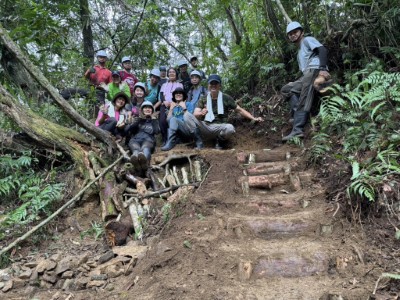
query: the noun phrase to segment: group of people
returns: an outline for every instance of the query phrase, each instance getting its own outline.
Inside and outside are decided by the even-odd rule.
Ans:
[[[97,53],[97,64],[86,71],[85,76],[95,88],[99,108],[95,125],[112,133],[118,141],[125,137],[127,144],[132,152],[131,161],[146,169],[156,145],[156,135],[161,133],[162,139],[161,150],[166,151],[171,150],[179,142],[194,141],[196,150],[204,147],[203,140],[213,140],[216,149],[223,149],[226,141],[236,132],[234,126],[228,122],[229,112],[234,111],[247,119],[257,122],[263,121],[263,117],[256,117],[236,103],[233,98],[221,91],[222,81],[219,75],[213,74],[206,78],[205,73],[199,69],[197,56],[190,59],[191,70],[186,60],[179,60],[177,68],[163,66],[150,71],[149,78],[146,82],[139,82],[132,70],[132,64],[129,57],[123,57],[121,63],[123,70],[112,72],[106,68],[107,54],[103,49]],[[281,140],[286,141],[294,137],[304,137],[304,127],[308,119],[314,95],[313,82],[318,75],[330,78],[327,67],[327,51],[314,37],[304,37],[304,30],[298,22],[290,22],[287,27],[287,35],[290,41],[299,47],[298,58],[299,67],[303,74],[301,78],[284,86],[281,91],[285,98],[289,100],[293,119],[293,128],[290,134],[286,136]],[[207,82],[207,88],[202,84],[203,80]]]

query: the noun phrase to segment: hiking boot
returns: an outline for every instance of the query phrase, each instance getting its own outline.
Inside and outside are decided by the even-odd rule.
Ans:
[[[135,168],[137,168],[139,166],[138,155],[139,151],[135,150],[134,152],[133,150],[133,153],[130,158],[130,162],[132,163]]]
[[[137,157],[138,157],[138,162],[141,170],[146,171],[148,168],[148,161],[146,157],[143,152],[140,152]]]

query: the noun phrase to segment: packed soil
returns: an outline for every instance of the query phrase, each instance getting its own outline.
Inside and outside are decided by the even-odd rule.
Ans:
[[[333,182],[325,182],[318,171],[307,166],[304,148],[280,143],[281,132],[266,137],[265,126],[241,124],[229,150],[219,151],[211,149],[212,144],[197,154],[207,163],[206,178],[194,192],[173,203],[169,218],[163,227],[155,230],[141,241],[130,243],[128,247],[146,247],[145,254],[139,256],[135,266],[129,274],[110,279],[102,286],[83,289],[63,290],[57,285],[35,286],[27,285],[4,293],[0,291],[0,299],[152,299],[358,299],[368,299],[374,290],[377,279],[391,264],[399,266],[398,243],[389,233],[391,229],[383,220],[378,228],[369,225],[361,227],[359,223],[351,222],[344,210],[344,205],[326,200],[326,188]],[[101,214],[98,199],[90,199],[70,209],[47,228],[53,235],[44,237],[39,244],[26,243],[14,252],[12,257],[15,262],[24,259],[28,261],[59,254],[64,257],[89,253],[94,258],[110,250],[104,239],[95,240],[93,235],[81,234],[92,227],[93,222],[101,223]],[[296,166],[288,173],[284,171],[270,175],[278,181],[282,178],[283,182],[270,184],[260,188],[250,187],[248,194],[243,192],[243,171],[250,153],[256,153],[255,165],[270,162],[273,166],[292,164]],[[398,289],[387,280],[382,280],[373,299],[398,299]],[[190,151],[186,146],[178,146],[172,153]],[[270,153],[280,153],[281,159],[268,159]],[[237,157],[241,152],[246,158],[245,162],[239,162]],[[257,160],[264,155],[264,161]]]

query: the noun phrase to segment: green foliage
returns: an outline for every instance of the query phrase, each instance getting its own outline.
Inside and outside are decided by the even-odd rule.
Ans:
[[[370,72],[371,68],[380,69],[380,62],[375,62],[364,69],[354,74],[351,82],[344,88],[337,85],[332,88],[334,95],[330,97],[325,97],[322,101],[319,117],[319,123],[322,129],[313,138],[313,145],[310,150],[312,159],[317,160],[331,151],[328,137],[335,135],[340,142],[338,152],[342,154],[336,157],[349,163],[352,168],[352,176],[347,191],[349,197],[354,196],[374,201],[377,196],[382,185],[396,179],[400,174],[400,156],[397,150],[400,143],[400,136],[398,132],[398,123],[397,119],[399,111],[398,106],[400,99],[400,73],[387,73],[379,71]]]
[[[162,210],[161,208],[163,222],[165,223],[169,221],[171,217],[171,204],[167,203],[163,205]]]
[[[85,236],[94,236],[95,240],[97,240],[102,236],[104,235],[104,230],[103,225],[102,223],[98,223],[95,221],[93,222],[91,222],[91,228],[88,229],[80,233],[80,238],[83,239],[84,239]]]
[[[0,170],[2,175],[0,179],[0,194],[4,204],[9,204],[10,208],[0,223],[0,236],[4,236],[3,230],[11,227],[24,225],[40,219],[42,214],[48,214],[53,203],[61,198],[64,184],[60,183],[52,183],[42,178],[41,174],[34,170],[34,164],[38,161],[30,155],[32,154],[28,152],[18,157],[14,157],[9,155],[0,156]]]

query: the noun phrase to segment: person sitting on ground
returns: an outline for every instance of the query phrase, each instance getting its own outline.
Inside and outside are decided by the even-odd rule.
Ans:
[[[190,73],[191,81],[192,86],[191,87],[188,93],[188,97],[187,102],[189,102],[194,106],[192,107],[197,107],[198,102],[201,97],[205,97],[207,93],[207,89],[203,86],[200,84],[202,80],[201,78],[201,74],[199,71],[195,70]]]
[[[96,53],[98,64],[90,68],[85,72],[84,77],[88,79],[91,85],[96,89],[96,93],[97,105],[105,104],[105,96],[106,92],[103,86],[109,84],[112,80],[111,75],[111,71],[106,67],[107,55],[106,51],[101,50]]]
[[[165,83],[168,81],[167,72],[167,67],[165,66],[161,66],[159,67],[160,73],[160,79],[159,83],[160,87]]]
[[[108,131],[116,137],[116,141],[120,141],[124,133],[125,121],[126,113],[125,108],[125,104],[129,102],[129,97],[125,93],[121,92],[116,94],[112,102],[100,106],[100,110],[97,118],[95,122],[96,126],[104,130]]]
[[[199,68],[200,68],[198,64],[198,58],[197,56],[193,56],[192,58],[191,56],[190,63],[192,68],[192,72],[193,70],[197,70],[201,75],[201,79],[206,79],[206,77],[204,71],[200,70]]]
[[[133,124],[129,125],[129,130],[132,135],[129,141],[128,145],[132,153],[130,160],[135,167],[144,171],[147,170],[149,164],[151,159],[151,155],[154,150],[156,146],[156,140],[155,136],[160,132],[158,120],[151,117],[154,112],[154,107],[152,103],[148,101],[144,101],[141,106],[141,116],[134,120]]]
[[[314,95],[314,90],[313,83],[318,75],[325,77],[326,80],[330,79],[327,66],[328,61],[326,48],[317,40],[313,37],[304,37],[304,32],[302,26],[297,22],[292,22],[287,25],[286,32],[290,42],[294,43],[299,49],[297,57],[299,68],[304,75],[294,82],[290,82],[281,88],[281,92],[285,99],[290,101],[291,113],[293,116],[293,128],[289,135],[282,138],[282,141],[287,141],[295,137],[304,137],[304,128],[308,120],[309,114],[312,107]]]
[[[107,85],[103,84],[102,83],[103,89],[107,91],[107,98],[110,102],[113,98],[114,100],[115,95],[121,92],[124,92],[130,99],[131,95],[130,89],[126,82],[122,82],[119,71],[113,71],[112,74],[112,82]]]
[[[263,117],[255,117],[246,110],[237,105],[232,97],[222,92],[221,91],[221,79],[219,75],[214,74],[209,76],[208,81],[208,88],[209,92],[207,96],[200,99],[193,115],[201,121],[191,118],[191,127],[195,123],[200,130],[203,139],[212,139],[216,140],[215,147],[217,149],[223,149],[222,143],[230,138],[235,132],[235,127],[231,124],[227,123],[229,113],[233,110],[233,111],[250,120],[257,122],[263,121]]]
[[[196,149],[201,149],[204,147],[203,144],[199,129],[197,127],[190,127],[185,123],[184,114],[192,114],[194,111],[194,107],[191,102],[186,102],[187,95],[183,88],[178,87],[174,90],[172,102],[168,113],[168,121],[169,125],[168,132],[168,139],[165,145],[160,150],[165,151],[171,150],[177,143],[177,137],[181,138],[182,140],[195,139]]]
[[[127,83],[130,89],[130,93],[133,98],[134,92],[134,88],[135,84],[139,81],[135,75],[132,69],[132,63],[130,57],[126,56],[122,58],[121,63],[123,70],[119,72],[121,77],[122,81]]]
[[[160,71],[157,69],[152,69],[150,73],[150,78],[146,83],[146,88],[147,96],[145,97],[145,101],[149,101],[150,102],[154,105],[154,109],[157,110],[157,109],[161,104],[158,100],[160,88],[161,88],[159,84],[160,78]]]
[[[172,102],[172,97],[173,97],[172,93],[175,89],[179,87],[183,88],[183,86],[178,80],[177,76],[177,72],[172,66],[168,70],[168,78],[169,76],[168,82],[163,84],[160,90],[160,112],[159,116],[160,128],[162,137],[163,145],[166,143],[168,135],[168,130],[167,113],[170,106]]]
[[[188,92],[191,86],[191,79],[188,70],[188,62],[185,60],[180,60],[178,63],[179,70],[178,79],[181,82],[186,93]]]

